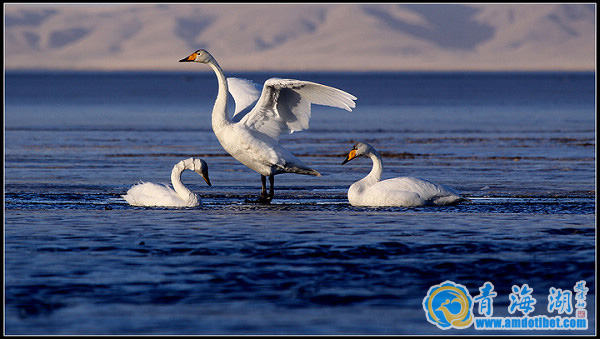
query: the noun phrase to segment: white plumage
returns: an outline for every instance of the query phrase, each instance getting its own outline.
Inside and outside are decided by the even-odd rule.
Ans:
[[[259,202],[268,204],[273,198],[274,175],[285,173],[293,173],[320,176],[319,172],[309,167],[278,143],[281,133],[291,133],[308,128],[311,115],[311,103],[341,108],[350,111],[354,108],[356,97],[341,90],[313,82],[288,79],[271,78],[266,81],[258,97],[258,89],[253,84],[239,79],[235,80],[227,79],[215,59],[207,51],[200,49],[180,61],[204,63],[210,66],[216,74],[219,87],[212,114],[212,124],[213,130],[223,148],[236,159],[251,169],[261,174],[262,190]],[[227,113],[227,105],[228,91],[232,94],[236,103],[235,115],[231,119]],[[266,189],[266,177],[270,179],[270,189],[268,195]],[[253,108],[248,107],[255,101],[257,102]],[[236,81],[237,85],[231,86]]]
[[[373,164],[371,172],[364,178],[351,185],[348,191],[348,199],[351,205],[356,206],[368,206],[372,207],[387,206],[398,206],[409,207],[429,205],[447,205],[456,203],[467,200],[452,189],[426,180],[412,177],[399,177],[380,181],[383,168],[381,156],[377,150],[367,143],[358,142],[349,153],[342,165],[357,157],[363,156],[368,157],[372,160]]]
[[[122,196],[130,205],[137,206],[153,206],[176,207],[192,207],[200,205],[200,198],[183,185],[181,178],[181,173],[187,169],[194,171],[202,176],[208,185],[211,186],[208,174],[208,167],[205,161],[200,159],[191,158],[181,161],[174,166],[171,175],[171,179],[173,188],[164,185],[147,182],[134,185],[128,190],[127,194]]]

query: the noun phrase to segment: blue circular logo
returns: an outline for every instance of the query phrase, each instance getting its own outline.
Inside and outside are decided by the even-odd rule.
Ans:
[[[441,329],[448,329],[450,328],[461,329],[469,327],[472,323],[473,319],[472,315],[473,301],[467,289],[463,286],[450,281],[446,281],[441,284],[437,285],[431,287],[423,301],[423,307],[428,321]]]

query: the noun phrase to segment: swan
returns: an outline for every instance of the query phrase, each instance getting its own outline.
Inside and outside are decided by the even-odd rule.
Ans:
[[[173,168],[171,175],[171,181],[174,188],[171,188],[166,185],[162,185],[149,182],[144,182],[134,185],[128,190],[127,194],[122,196],[131,206],[153,206],[176,207],[192,207],[197,206],[201,203],[199,197],[184,186],[181,180],[181,173],[187,169],[192,170],[201,175],[209,186],[211,186],[208,174],[208,165],[204,160],[195,158],[191,158],[178,162]]]
[[[380,181],[383,168],[381,155],[375,148],[368,144],[363,142],[358,142],[354,146],[342,164],[342,165],[357,157],[363,156],[371,158],[373,165],[371,172],[364,178],[356,182],[349,187],[348,194],[348,200],[352,206],[367,206],[371,207],[390,206],[396,206],[409,207],[429,205],[447,205],[456,203],[467,200],[452,189],[426,180],[412,177],[399,177]]]
[[[279,137],[283,132],[291,133],[308,128],[312,104],[326,105],[351,111],[355,106],[356,97],[341,90],[313,82],[289,79],[271,78],[265,81],[261,91],[257,91],[242,98],[232,91],[235,102],[235,115],[231,118],[227,114],[228,82],[223,71],[212,55],[201,48],[179,62],[194,62],[207,64],[215,72],[218,82],[218,92],[212,112],[212,128],[223,149],[244,165],[260,174],[262,186],[261,195],[257,202],[266,204],[272,201],[274,194],[274,176],[283,173],[294,173],[306,175],[320,176],[321,174],[305,164],[279,143]],[[269,178],[270,189],[267,195],[266,178]],[[253,86],[246,84],[248,90]],[[249,107],[255,102],[254,107]]]

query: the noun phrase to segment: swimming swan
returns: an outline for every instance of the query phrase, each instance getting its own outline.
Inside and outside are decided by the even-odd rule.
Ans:
[[[238,161],[261,175],[262,189],[258,203],[269,203],[274,195],[274,176],[283,173],[293,173],[320,176],[319,172],[310,168],[285,148],[279,144],[279,135],[285,132],[290,133],[308,128],[311,114],[311,103],[341,108],[351,111],[355,106],[356,97],[338,89],[312,82],[298,80],[271,78],[264,83],[261,94],[253,108],[239,106],[251,105],[255,96],[241,103],[233,92],[232,95],[236,101],[235,115],[231,118],[227,115],[228,82],[221,68],[211,54],[201,48],[179,62],[204,63],[211,67],[217,77],[219,87],[212,114],[212,128],[223,148]],[[270,189],[268,195],[266,189],[266,177],[270,180]]]
[[[171,179],[174,190],[166,185],[161,185],[149,182],[142,183],[134,185],[128,190],[127,194],[122,196],[131,206],[153,206],[176,207],[192,207],[197,206],[201,203],[199,197],[184,186],[181,180],[181,175],[183,171],[187,169],[192,170],[201,175],[209,186],[211,186],[208,174],[208,166],[204,160],[192,158],[181,161],[174,166],[171,175]]]
[[[430,205],[444,205],[453,204],[467,200],[463,198],[456,192],[453,189],[422,179],[410,177],[399,177],[380,181],[383,167],[381,156],[377,150],[367,143],[357,142],[349,153],[342,165],[355,158],[361,156],[370,157],[373,163],[373,167],[370,173],[364,178],[351,185],[348,191],[348,200],[352,206],[368,206],[372,207],[385,206],[399,206],[408,207]]]

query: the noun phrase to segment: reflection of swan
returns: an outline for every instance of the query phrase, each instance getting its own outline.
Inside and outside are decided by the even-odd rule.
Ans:
[[[228,82],[221,68],[212,56],[206,50],[198,50],[179,62],[195,62],[208,64],[216,74],[219,87],[212,114],[212,124],[213,130],[223,148],[236,159],[251,169],[261,174],[262,190],[259,202],[268,203],[272,200],[274,192],[274,175],[285,173],[293,173],[320,176],[319,172],[310,168],[290,152],[279,144],[278,140],[281,133],[286,132],[290,133],[308,128],[308,124],[311,113],[311,104],[326,105],[345,109],[349,111],[355,106],[355,97],[343,91],[328,86],[306,81],[272,78],[266,81],[256,104],[250,111],[237,106],[250,105],[257,96],[250,95],[250,99],[241,102],[232,90],[232,95],[236,101],[236,115],[231,119],[227,114]],[[268,195],[266,189],[266,177],[270,180],[270,190]]]
[[[352,149],[342,164],[344,164],[356,157],[363,156],[371,158],[373,165],[371,172],[363,179],[352,184],[348,191],[348,198],[351,205],[356,206],[403,206],[408,207],[413,206],[434,205],[446,205],[460,202],[466,200],[453,190],[447,187],[422,179],[410,177],[399,177],[381,181],[380,180],[382,172],[382,161],[379,152],[370,145],[366,143],[359,142]]]
[[[209,186],[211,186],[208,174],[208,167],[205,161],[200,159],[190,158],[181,161],[174,166],[171,175],[171,179],[174,190],[168,186],[156,184],[149,182],[137,184],[128,190],[127,194],[122,196],[130,205],[137,206],[155,206],[178,207],[189,207],[198,206],[200,202],[198,196],[185,187],[181,180],[181,175],[183,171],[187,169],[192,170],[201,175]]]

